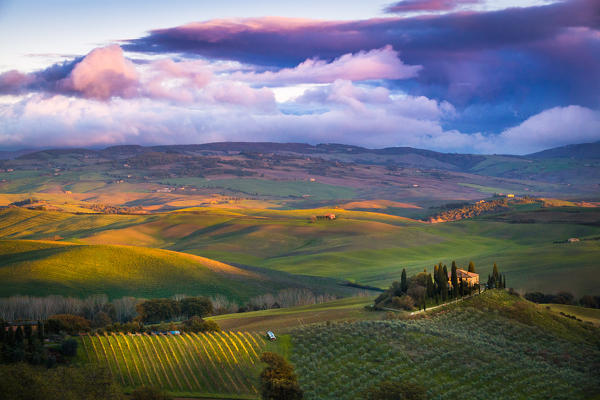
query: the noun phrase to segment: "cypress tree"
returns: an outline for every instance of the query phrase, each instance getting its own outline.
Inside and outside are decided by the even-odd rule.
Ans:
[[[494,283],[499,281],[499,275],[498,268],[495,262],[493,265],[493,271],[492,275]]]
[[[506,286],[506,277],[504,273],[503,276],[503,282],[502,280],[503,284],[503,287],[505,290]]]
[[[457,268],[455,263],[453,260],[452,264],[451,275],[451,281],[453,297],[456,298],[458,295],[458,285]]]
[[[470,261],[468,267],[468,272],[476,273],[475,269],[475,265],[473,261]]]
[[[12,326],[8,326],[7,334],[6,338],[6,342],[9,346],[13,346],[15,343],[15,332]]]
[[[32,333],[32,326],[30,325],[25,325],[24,330],[24,334],[25,338],[29,341],[31,341]]]
[[[43,344],[45,334],[44,329],[44,324],[40,321],[38,321],[37,326],[37,336],[41,343],[42,342]]]
[[[24,337],[23,330],[21,326],[18,326],[16,331],[15,332],[15,342],[18,344],[23,343],[24,339]]]
[[[433,297],[435,292],[434,289],[434,285],[433,283],[431,274],[428,274],[427,277],[427,296],[428,298],[432,298]]]
[[[406,293],[408,289],[407,275],[405,269],[402,270],[401,278],[400,289],[402,293]]]
[[[5,321],[0,319],[0,343],[4,343],[6,340],[6,335],[7,337],[6,331],[6,327],[7,325]]]

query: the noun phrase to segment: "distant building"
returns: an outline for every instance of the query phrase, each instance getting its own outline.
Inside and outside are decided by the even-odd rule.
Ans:
[[[513,194],[507,194],[506,197],[509,198],[513,198],[516,196]]]
[[[469,272],[463,269],[457,269],[457,278],[460,283],[461,279],[462,281],[466,282],[468,286],[473,286],[477,284],[479,284],[479,274],[473,272]],[[451,287],[452,286],[451,279],[449,279],[449,287]]]
[[[332,213],[330,214],[320,215],[316,217],[319,220],[324,220],[322,219],[330,220],[334,220],[336,219],[336,215]]]
[[[580,242],[580,239],[578,238],[569,238],[568,241],[570,243]]]
[[[272,341],[276,340],[276,338],[275,334],[271,331],[267,331],[267,335],[268,339]]]

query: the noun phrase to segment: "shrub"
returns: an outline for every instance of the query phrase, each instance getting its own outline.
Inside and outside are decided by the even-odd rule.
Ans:
[[[170,400],[173,398],[161,390],[157,388],[149,387],[142,387],[134,390],[131,395],[131,400]]]
[[[392,303],[393,307],[400,309],[407,310],[412,310],[414,307],[414,300],[411,296],[407,295],[403,295],[400,297],[396,296],[392,298]]]
[[[215,321],[209,320],[204,320],[198,316],[194,316],[188,320],[183,323],[183,329],[187,332],[206,332],[219,331],[221,330],[219,326]]]
[[[90,330],[90,322],[86,319],[82,317],[76,315],[66,314],[58,314],[50,317],[47,322],[47,327],[49,332],[56,333],[65,332],[72,335],[77,334],[81,332],[85,332]]]
[[[61,343],[60,352],[65,356],[71,357],[75,356],[77,352],[78,344],[77,340],[72,338],[70,338],[65,340]]]

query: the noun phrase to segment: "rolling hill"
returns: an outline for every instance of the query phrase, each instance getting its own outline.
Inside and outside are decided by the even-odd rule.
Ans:
[[[126,296],[145,298],[168,297],[177,294],[200,295],[209,296],[217,294],[224,295],[233,300],[245,300],[253,296],[292,287],[309,287],[315,291],[326,291],[341,294],[353,291],[339,286],[332,280],[307,277],[295,277],[272,271],[247,270],[199,256],[166,250],[129,246],[101,245],[87,245],[41,241],[15,240],[0,240],[0,279],[3,283],[0,288],[0,296],[21,295],[32,295],[41,296],[55,294],[83,297],[93,294],[106,294],[111,298]]]
[[[449,265],[452,260],[463,266],[472,260],[483,277],[490,273],[494,261],[506,275],[511,287],[548,292],[568,290],[577,295],[596,293],[596,255],[600,249],[600,216],[597,208],[562,207],[535,208],[513,209],[498,214],[481,216],[473,219],[439,224],[429,224],[382,213],[333,209],[289,210],[195,208],[184,211],[146,215],[75,214],[19,209],[0,210],[0,238],[41,240],[57,235],[67,241],[90,245],[130,245],[158,248],[202,256],[230,264],[257,267],[262,272],[296,274],[353,281],[382,288],[399,279],[403,267],[412,275],[441,261]],[[334,221],[311,222],[310,216],[331,213],[339,217]],[[579,243],[566,243],[570,237],[581,238]]]

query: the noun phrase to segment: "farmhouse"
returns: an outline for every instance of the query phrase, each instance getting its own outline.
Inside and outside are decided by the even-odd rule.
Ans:
[[[479,274],[473,272],[469,272],[463,269],[457,269],[457,278],[460,283],[461,279],[462,281],[466,282],[468,286],[472,286],[478,284],[479,284]],[[449,287],[453,286],[452,285],[451,280],[449,280]]]
[[[578,242],[581,240],[578,238],[569,238],[568,241],[569,243],[573,243]]]

